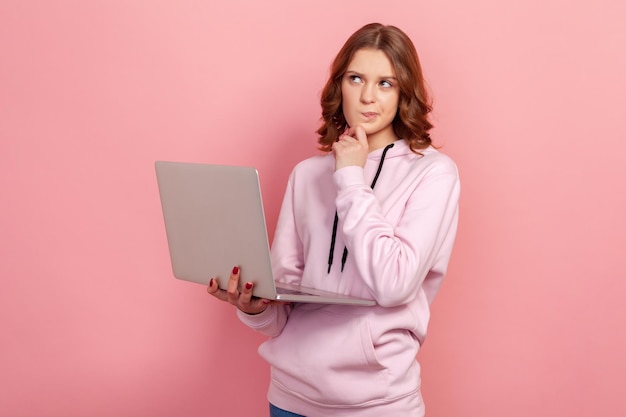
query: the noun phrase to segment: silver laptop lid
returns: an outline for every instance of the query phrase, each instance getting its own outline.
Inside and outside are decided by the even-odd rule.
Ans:
[[[265,298],[274,299],[276,295],[273,279],[265,219],[257,169],[250,167],[230,166],[157,161],[155,165],[173,272],[176,278],[208,285],[209,280],[213,277],[219,278],[220,286],[224,289],[234,266],[240,266],[244,280],[255,282],[254,295]]]

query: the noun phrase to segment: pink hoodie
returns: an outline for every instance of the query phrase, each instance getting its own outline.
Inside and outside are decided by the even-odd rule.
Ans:
[[[422,415],[424,411],[420,393],[420,369],[415,357],[425,337],[430,314],[429,306],[440,286],[451,254],[458,220],[459,181],[456,166],[450,158],[431,148],[422,151],[423,156],[411,152],[405,140],[398,140],[388,151],[374,189],[370,185],[380,165],[383,148],[371,152],[364,168],[353,166],[334,171],[335,158],[332,154],[310,158],[298,164],[290,176],[272,246],[274,272],[277,280],[376,300],[377,305],[372,307],[310,304],[273,305],[258,315],[237,314],[246,325],[270,337],[259,349],[259,353],[271,366],[271,381],[268,398],[276,406],[308,417],[325,416],[349,416],[353,417]],[[335,209],[339,218],[330,273],[329,258]],[[349,250],[343,271],[341,263],[344,246]]]

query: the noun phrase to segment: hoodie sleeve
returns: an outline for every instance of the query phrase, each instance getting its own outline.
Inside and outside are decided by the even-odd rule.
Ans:
[[[273,272],[275,280],[282,282],[295,284],[300,283],[304,266],[302,243],[296,227],[294,213],[293,172],[290,177],[284,197],[275,232],[271,251]],[[286,323],[291,309],[291,305],[273,304],[260,314],[248,315],[238,310],[238,315],[241,321],[251,328],[267,336],[274,337],[280,334]]]
[[[384,216],[379,202],[370,187],[364,183],[362,167],[346,167],[335,172],[334,177],[338,187],[337,212],[342,225],[341,231],[352,261],[356,263],[360,278],[369,289],[379,305],[389,307],[406,303],[415,297],[428,275],[443,277],[451,253],[458,217],[459,180],[456,165],[448,158],[438,158],[409,190],[403,213],[395,228]]]
[[[247,314],[237,309],[237,314],[242,323],[243,323],[252,329],[270,337],[275,337],[279,335],[287,322],[287,318],[292,308],[290,305],[276,304],[267,306],[269,307],[261,313],[253,315]]]

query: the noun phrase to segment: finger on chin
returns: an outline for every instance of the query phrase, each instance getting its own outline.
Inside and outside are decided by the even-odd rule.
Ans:
[[[367,139],[367,135],[364,127],[360,125],[356,126],[354,135],[356,139],[357,140],[361,142],[365,141],[366,143]]]

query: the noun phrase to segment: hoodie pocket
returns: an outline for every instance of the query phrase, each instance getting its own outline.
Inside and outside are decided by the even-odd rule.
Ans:
[[[360,315],[355,315],[345,308],[338,311],[329,308],[316,310],[294,309],[281,335],[263,344],[259,350],[260,354],[272,365],[272,378],[275,386],[298,397],[303,397],[319,405],[350,406],[376,402],[385,398],[388,390],[388,370],[381,365],[377,357],[367,318]]]

